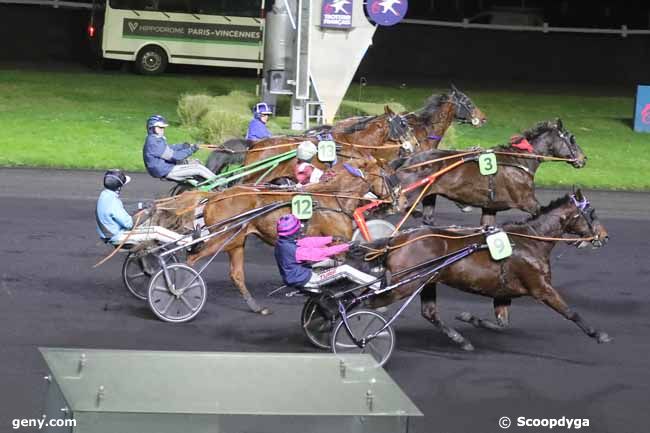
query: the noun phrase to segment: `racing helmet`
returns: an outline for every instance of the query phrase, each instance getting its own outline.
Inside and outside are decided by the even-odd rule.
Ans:
[[[310,141],[302,141],[298,146],[296,155],[299,160],[304,161],[310,161],[318,152],[316,145]]]
[[[130,182],[131,178],[129,176],[125,175],[123,171],[119,169],[109,169],[105,174],[103,180],[103,184],[105,188],[114,191],[118,191],[125,185]]]
[[[290,236],[296,233],[300,230],[301,226],[301,222],[297,217],[292,214],[286,214],[280,218],[277,222],[277,230],[278,236]]]
[[[147,121],[147,132],[151,132],[154,127],[159,127],[164,128],[168,126],[168,124],[166,120],[162,115],[157,115],[157,114],[149,117]]]
[[[265,114],[270,115],[272,114],[272,111],[267,103],[263,102],[259,102],[261,103],[257,103],[253,109],[253,112],[256,117],[258,117]]]

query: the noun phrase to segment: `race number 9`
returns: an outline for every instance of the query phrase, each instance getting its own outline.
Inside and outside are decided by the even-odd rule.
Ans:
[[[497,173],[497,163],[496,156],[492,153],[485,153],[480,155],[478,161],[480,173],[482,175],[491,175]]]
[[[292,200],[292,214],[296,216],[299,219],[309,219],[312,217],[313,211],[312,197],[308,195],[295,195]]]
[[[334,141],[320,141],[318,145],[318,159],[322,162],[332,162],[336,160],[336,145]]]
[[[508,237],[505,232],[499,232],[487,236],[486,240],[489,250],[491,257],[495,260],[501,260],[508,257],[512,255],[512,248]]]

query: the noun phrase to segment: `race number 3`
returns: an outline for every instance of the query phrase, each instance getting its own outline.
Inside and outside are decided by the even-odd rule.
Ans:
[[[491,257],[495,260],[501,260],[508,257],[512,255],[512,248],[508,237],[505,232],[499,232],[487,236],[486,240],[489,250]]]
[[[307,195],[295,195],[292,200],[292,214],[301,219],[311,219],[313,212],[312,197]]]
[[[496,156],[492,153],[485,153],[480,155],[478,161],[480,173],[482,175],[491,175],[497,173],[497,163]]]
[[[336,160],[336,145],[334,141],[320,141],[318,145],[318,159],[322,162],[332,162]]]

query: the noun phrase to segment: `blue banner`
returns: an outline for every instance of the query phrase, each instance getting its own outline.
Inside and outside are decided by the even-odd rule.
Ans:
[[[646,85],[637,86],[636,102],[634,124],[634,130],[637,132],[650,132],[650,86]]]
[[[348,29],[352,27],[352,20],[353,0],[323,0],[322,6],[321,27],[327,28]]]

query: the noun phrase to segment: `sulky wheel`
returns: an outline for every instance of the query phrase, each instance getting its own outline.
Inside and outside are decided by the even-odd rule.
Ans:
[[[366,343],[363,347],[359,347],[353,340],[348,332],[343,320],[339,320],[333,331],[331,343],[333,353],[339,355],[365,353],[370,354],[375,360],[378,366],[383,366],[388,360],[393,352],[395,341],[395,337],[392,327],[388,327],[377,336]],[[387,322],[385,318],[376,312],[368,310],[359,310],[347,315],[347,318],[351,333],[356,339],[360,340],[368,337],[381,329]]]
[[[314,298],[308,298],[303,307],[301,314],[301,327],[305,335],[311,344],[321,349],[330,349],[331,335],[335,318],[328,318]]]
[[[395,229],[394,225],[388,221],[383,220],[379,219],[374,219],[366,222],[366,223],[370,237],[370,241],[373,241],[382,238],[391,236]],[[362,235],[360,230],[357,228],[354,232],[352,238],[353,241],[357,240],[364,241],[363,235]]]
[[[143,254],[130,252],[126,258],[122,268],[122,279],[124,284],[132,295],[141,300],[146,300],[151,276],[155,274],[161,269],[157,258],[151,254]],[[168,264],[178,262],[177,257],[172,254],[165,259]]]
[[[170,282],[165,277],[165,271],[161,270],[151,278],[148,293],[148,302],[151,309],[157,317],[164,321],[174,323],[181,323],[189,321],[199,314],[206,301],[207,293],[204,280],[197,271],[185,264],[173,264],[166,267]]]

